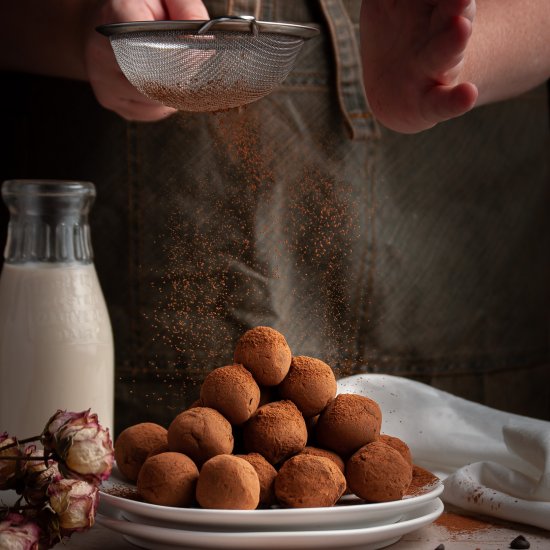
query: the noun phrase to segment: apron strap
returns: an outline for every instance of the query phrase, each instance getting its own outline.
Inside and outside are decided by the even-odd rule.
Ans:
[[[371,139],[379,137],[379,130],[376,122],[370,110],[364,90],[362,75],[362,63],[354,28],[341,0],[319,0],[331,35],[335,58],[338,96],[341,110],[351,134],[352,139]]]

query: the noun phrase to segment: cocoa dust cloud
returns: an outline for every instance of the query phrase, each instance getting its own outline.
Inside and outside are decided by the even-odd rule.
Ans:
[[[360,209],[357,194],[366,192],[365,187],[349,183],[364,180],[363,174],[348,174],[338,149],[338,135],[288,145],[274,152],[273,144],[282,132],[288,133],[287,122],[276,117],[266,122],[251,105],[244,115],[239,109],[203,116],[191,114],[178,115],[166,123],[178,125],[177,145],[167,144],[171,151],[196,151],[199,142],[208,144],[208,152],[199,151],[203,156],[179,153],[172,159],[167,153],[166,162],[184,163],[186,176],[176,176],[161,184],[156,197],[163,202],[162,211],[169,213],[155,238],[160,268],[151,269],[149,277],[152,290],[147,322],[152,330],[142,330],[143,345],[152,354],[149,368],[158,370],[157,396],[150,394],[151,407],[167,406],[172,413],[178,410],[176,395],[191,402],[195,400],[206,375],[217,365],[231,366],[233,349],[244,328],[257,325],[277,326],[300,356],[320,357],[334,369],[358,364],[357,335],[364,316],[356,305],[365,301],[362,297],[350,297],[350,288],[365,289],[365,275],[355,260],[365,246],[363,218],[369,215]],[[258,385],[271,384],[258,373]],[[276,381],[285,371],[272,371]],[[245,358],[235,358],[235,364],[245,364]],[[327,162],[332,162],[332,168],[326,171]]]

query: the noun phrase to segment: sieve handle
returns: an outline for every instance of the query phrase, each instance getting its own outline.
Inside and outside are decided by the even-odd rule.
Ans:
[[[232,21],[236,20],[250,23],[250,27],[252,31],[254,36],[258,36],[258,29],[257,22],[254,16],[233,16],[229,15],[212,19],[208,21],[198,29],[197,34],[204,34],[214,25],[220,22],[228,21]]]

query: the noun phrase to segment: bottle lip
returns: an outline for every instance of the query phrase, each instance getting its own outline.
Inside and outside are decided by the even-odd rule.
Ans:
[[[11,179],[3,182],[2,187],[2,197],[17,195],[50,196],[64,196],[85,195],[95,197],[96,193],[94,184],[88,181],[53,179]]]

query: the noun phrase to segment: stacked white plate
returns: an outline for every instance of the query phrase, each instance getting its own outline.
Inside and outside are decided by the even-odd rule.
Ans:
[[[375,550],[392,544],[408,533],[431,523],[443,512],[443,504],[438,497],[443,490],[442,482],[436,481],[415,490],[413,495],[405,496],[402,500],[382,503],[366,503],[351,495],[343,497],[336,506],[329,508],[313,508],[293,509],[273,508],[248,511],[234,510],[211,510],[196,508],[180,508],[151,505],[135,499],[135,487],[123,481],[116,469],[109,481],[103,484],[97,522],[123,535],[126,540],[140,547],[152,550],[252,549],[256,550],[305,549],[348,549]]]

